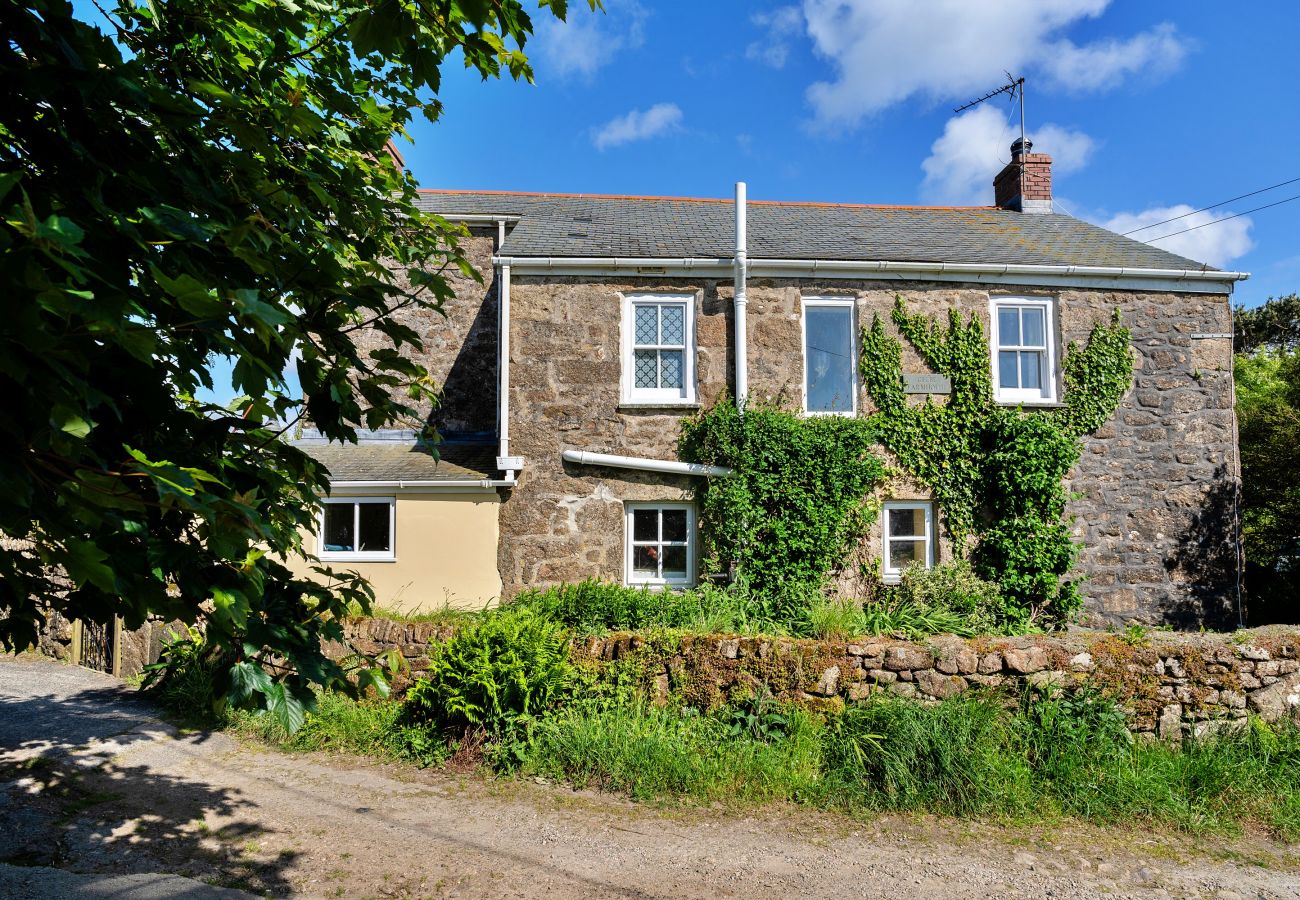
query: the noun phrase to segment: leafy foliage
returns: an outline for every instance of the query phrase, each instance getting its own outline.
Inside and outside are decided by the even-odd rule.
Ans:
[[[732,477],[701,479],[696,491],[705,569],[709,573],[725,573],[733,569],[745,579],[767,617],[784,622],[798,617],[870,522],[874,511],[867,502],[870,492],[884,477],[884,465],[870,450],[877,440],[874,428],[866,420],[836,416],[804,417],[772,407],[751,405],[742,412],[726,397],[684,423],[679,452],[686,460],[733,468]]]
[[[1236,353],[1249,355],[1261,350],[1279,351],[1293,353],[1300,350],[1300,294],[1293,293],[1284,297],[1270,298],[1261,306],[1251,309],[1239,306],[1234,309],[1234,343]]]
[[[589,578],[583,582],[523,591],[509,602],[509,608],[528,608],[543,616],[562,623],[580,633],[590,633],[610,630],[685,629],[696,631],[750,631],[765,624],[758,615],[757,605],[743,583],[722,587],[707,584],[681,591],[630,587]]]
[[[960,635],[970,635],[994,633],[1006,627],[999,584],[979,578],[967,560],[957,559],[952,562],[928,568],[918,565],[908,566],[902,573],[901,582],[891,595],[896,609],[908,607],[930,616],[920,615],[902,630],[908,632],[937,633],[932,626],[937,623],[927,620],[933,618],[950,621],[954,626],[940,630]]]
[[[981,321],[973,314],[967,322],[953,309],[945,329],[921,314],[910,314],[899,296],[892,314],[893,323],[930,366],[951,379],[953,389],[946,403],[909,405],[904,393],[899,340],[887,333],[879,316],[863,332],[860,370],[878,411],[871,420],[883,444],[896,455],[903,470],[931,488],[959,556],[971,552],[976,574],[1001,586],[1001,605],[997,617],[1000,627],[1023,631],[1034,622],[1059,623],[1074,615],[1081,603],[1077,586],[1066,578],[1078,553],[1063,518],[1068,497],[1062,482],[1081,452],[1079,438],[1103,424],[1114,412],[1132,379],[1131,335],[1117,319],[1095,325],[1085,346],[1068,345],[1065,356],[1066,408],[1058,411],[1031,412],[999,405],[993,399],[987,341]]]
[[[1295,597],[1300,594],[1300,486],[1294,474],[1300,469],[1300,352],[1261,350],[1236,356],[1234,366],[1242,473],[1242,520],[1251,616],[1253,622],[1296,621]]]
[[[480,729],[498,736],[520,728],[560,699],[569,688],[573,674],[569,657],[568,632],[562,625],[525,607],[487,615],[478,623],[459,632],[430,658],[430,670],[407,691],[403,715],[404,723],[431,725],[442,731],[470,731]]]
[[[150,612],[194,622],[207,602],[206,639],[220,649],[217,691],[233,701],[258,703],[298,722],[315,686],[348,688],[344,670],[320,654],[321,639],[341,639],[338,622],[351,602],[367,609],[372,595],[362,578],[315,569],[311,579],[295,578],[281,559],[302,552],[299,530],[310,525],[328,473],[279,437],[287,425],[305,414],[331,440],[354,441],[357,431],[409,420],[436,388],[417,360],[418,338],[393,312],[438,306],[449,293],[443,271],[474,273],[458,247],[458,229],[418,208],[415,184],[385,150],[393,134],[403,136],[414,112],[437,118],[440,65],[452,53],[484,76],[531,77],[522,49],[533,24],[518,0],[481,3],[319,2],[305,10],[280,0],[119,2],[98,27],[79,20],[66,0],[33,0],[5,8],[0,75],[8,96],[0,111],[0,277],[8,300],[0,331],[0,531],[19,542],[0,549],[0,648],[22,648],[35,638],[40,601],[68,617],[138,626]],[[230,361],[239,397],[229,409],[199,400],[215,358]],[[356,339],[364,328],[380,333],[388,345],[370,349]],[[302,392],[290,391],[284,372],[292,364]],[[547,14],[565,15],[564,3],[542,1]]]

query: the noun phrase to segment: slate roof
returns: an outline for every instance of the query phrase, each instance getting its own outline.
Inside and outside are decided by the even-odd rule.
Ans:
[[[309,437],[291,442],[295,446],[327,466],[331,482],[376,481],[436,481],[495,478],[495,444],[448,441],[436,445],[436,456],[427,445],[418,442],[411,436],[399,434],[391,437],[363,439],[356,444],[330,443],[318,437]]]
[[[1064,214],[1026,214],[994,207],[927,207],[750,201],[748,205],[748,251],[751,258],[1096,266],[1187,270],[1211,267],[1128,238]],[[450,218],[460,215],[520,215],[500,250],[501,255],[527,257],[680,257],[731,258],[734,248],[734,206],[731,200],[565,194],[421,190],[419,206]]]

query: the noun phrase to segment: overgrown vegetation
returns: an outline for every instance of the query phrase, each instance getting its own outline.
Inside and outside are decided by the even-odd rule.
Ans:
[[[885,476],[884,464],[871,450],[877,439],[871,420],[837,416],[804,417],[774,407],[751,404],[741,413],[736,404],[725,398],[684,423],[679,452],[685,460],[733,468],[731,477],[701,479],[696,492],[705,576],[737,572],[745,581],[761,617],[786,623],[798,620],[875,516],[868,497]]]
[[[1237,310],[1237,327],[1241,344],[1234,361],[1234,370],[1242,472],[1242,524],[1251,620],[1255,622],[1293,622],[1297,620],[1296,598],[1300,595],[1300,485],[1294,474],[1300,467],[1300,349],[1300,298],[1293,296],[1272,300],[1255,310]]]
[[[695,632],[732,632],[785,631],[781,624],[765,617],[762,605],[751,595],[745,581],[723,587],[705,583],[697,587],[679,591],[626,586],[588,578],[583,582],[523,591],[508,603],[509,608],[527,608],[563,624],[581,634],[626,630],[676,629]]]
[[[1000,628],[1012,630],[1064,623],[1081,607],[1078,585],[1068,577],[1078,552],[1064,517],[1068,497],[1063,481],[1081,453],[1080,438],[1105,422],[1118,406],[1132,379],[1130,333],[1119,321],[1118,310],[1110,323],[1096,323],[1085,346],[1068,345],[1063,362],[1065,408],[1057,410],[1028,412],[994,403],[987,340],[981,320],[973,314],[965,323],[956,309],[950,312],[946,329],[922,314],[909,313],[900,296],[892,313],[892,322],[932,369],[951,378],[952,388],[946,403],[909,404],[904,389],[901,342],[887,332],[879,316],[863,332],[860,368],[866,388],[879,411],[869,419],[884,446],[894,453],[903,469],[931,489],[959,556],[969,555],[978,576],[997,583],[1001,589],[991,613]]]

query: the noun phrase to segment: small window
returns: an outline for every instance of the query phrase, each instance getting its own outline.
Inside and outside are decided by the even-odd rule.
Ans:
[[[626,508],[626,583],[630,585],[659,585],[688,586],[694,581],[694,508],[689,504],[629,504]]]
[[[804,298],[803,306],[805,378],[804,389],[806,413],[854,415],[857,407],[856,364],[854,325],[854,301],[850,299],[830,299]]]
[[[694,333],[693,316],[694,298],[690,295],[632,295],[625,297],[624,324],[624,400],[632,402],[667,403],[688,403],[694,401]]]
[[[884,506],[882,527],[883,537],[883,579],[887,582],[898,582],[905,567],[918,563],[927,568],[932,567],[934,559],[932,505],[924,502],[887,502]]]
[[[320,559],[327,560],[380,561],[394,559],[394,518],[395,502],[393,498],[350,499],[327,499],[323,504],[320,526]]]
[[[994,301],[992,310],[994,351],[993,368],[996,396],[999,401],[1013,403],[1053,402],[1055,398],[1056,373],[1054,367],[1053,336],[1053,305],[1047,300],[1016,299]]]

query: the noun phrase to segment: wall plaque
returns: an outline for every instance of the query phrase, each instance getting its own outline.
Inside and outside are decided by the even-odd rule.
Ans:
[[[933,374],[904,374],[905,392],[909,394],[950,394],[952,389],[950,377]]]

